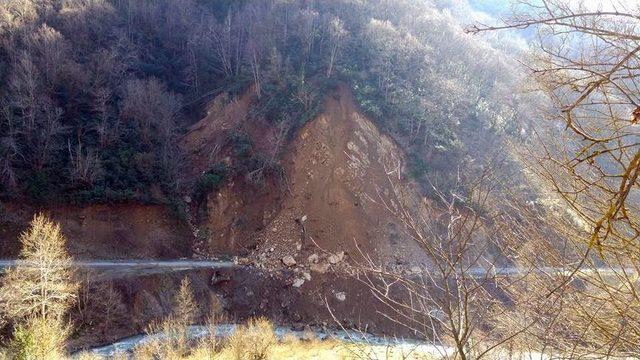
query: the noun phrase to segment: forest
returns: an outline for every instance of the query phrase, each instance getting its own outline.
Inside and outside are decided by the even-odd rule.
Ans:
[[[21,197],[40,202],[63,198],[69,202],[170,201],[181,188],[178,178],[182,156],[175,140],[202,114],[205,103],[221,92],[241,93],[251,84],[255,84],[257,97],[252,115],[284,126],[290,135],[318,112],[324,91],[343,81],[351,86],[363,111],[372,117],[411,154],[411,173],[429,191],[429,181],[444,187],[459,169],[484,162],[475,155],[488,153],[502,135],[520,136],[525,122],[517,114],[526,113],[521,96],[510,91],[522,76],[500,51],[461,33],[453,14],[446,15],[426,3],[407,1],[332,2],[316,1],[155,1],[24,1],[9,1],[0,9],[1,39],[0,64],[2,196]],[[263,154],[253,153],[245,168],[233,171],[248,172],[265,161]]]
[[[214,359],[259,360],[288,358],[445,359],[640,359],[640,192],[640,3],[627,0],[0,0],[0,359]]]

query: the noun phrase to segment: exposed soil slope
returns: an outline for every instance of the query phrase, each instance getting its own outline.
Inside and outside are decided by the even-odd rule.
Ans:
[[[212,255],[246,255],[255,245],[254,234],[264,228],[279,207],[281,194],[276,179],[267,177],[262,184],[250,183],[243,175],[232,175],[219,191],[208,194],[203,204],[197,203],[189,204],[190,221],[201,237],[205,237],[206,242],[197,244],[197,252]],[[209,103],[206,116],[191,127],[181,140],[180,145],[186,157],[182,174],[182,181],[187,191],[203,173],[211,169],[214,165],[222,163],[231,168],[237,165],[234,150],[233,137],[241,136],[251,140],[251,153],[267,153],[276,133],[264,119],[252,119],[248,122],[250,105],[255,96],[255,92],[252,86],[240,98],[233,98],[226,94],[221,94]]]
[[[181,138],[180,144],[185,153],[186,157],[181,178],[184,182],[194,182],[200,174],[207,170],[214,164],[220,160],[226,146],[226,133],[233,129],[239,128],[246,118],[254,93],[250,88],[242,97],[235,99],[224,93],[216,97],[208,104],[206,116],[190,127],[185,135]]]
[[[401,151],[390,138],[382,134],[372,122],[360,113],[349,90],[344,86],[340,86],[334,95],[328,98],[322,114],[302,128],[286,153],[285,165],[290,183],[290,195],[284,199],[283,209],[259,236],[262,252],[274,261],[281,255],[292,255],[300,247],[302,255],[324,250],[330,253],[344,252],[349,256],[357,258],[362,252],[385,263],[398,263],[419,260],[414,243],[408,239],[401,225],[381,203],[393,196],[389,177],[399,177],[403,169],[404,157]]]
[[[120,258],[173,258],[189,256],[191,252],[192,235],[170,210],[160,205],[120,204],[81,206],[64,205],[42,209],[22,204],[4,204],[4,212],[0,226],[1,236],[0,257],[15,257],[19,251],[18,238],[19,234],[26,229],[35,212],[42,211],[48,214],[61,225],[63,232],[68,237],[68,247],[71,254],[77,258],[115,259]]]
[[[408,239],[401,225],[381,203],[394,195],[388,177],[401,177],[404,165],[404,154],[389,137],[380,133],[375,124],[360,113],[347,86],[340,86],[326,101],[322,113],[300,129],[284,151],[285,157],[281,162],[287,181],[267,177],[263,184],[251,184],[243,177],[235,177],[220,190],[209,195],[206,201],[206,217],[197,219],[197,225],[207,237],[207,247],[210,254],[217,255],[221,252],[234,255],[252,252],[260,265],[280,266],[282,256],[306,257],[314,253],[340,253],[357,258],[360,251],[385,263],[406,263],[420,260],[414,243]],[[185,153],[189,154],[192,172],[202,172],[217,162],[233,162],[233,154],[225,140],[230,130],[241,132],[252,140],[254,151],[268,151],[275,129],[270,128],[267,121],[247,118],[253,90],[236,100],[230,100],[224,95],[212,101],[206,117],[193,126],[182,142]],[[408,186],[403,193],[417,196]]]

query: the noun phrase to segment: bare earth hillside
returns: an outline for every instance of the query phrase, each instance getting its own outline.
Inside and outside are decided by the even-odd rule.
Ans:
[[[206,218],[200,220],[198,225],[208,237],[208,249],[211,255],[222,253],[252,253],[259,265],[279,266],[283,257],[306,258],[315,253],[320,256],[338,253],[356,259],[363,253],[388,264],[420,261],[419,253],[398,222],[381,203],[391,200],[390,177],[402,177],[405,161],[404,156],[398,146],[387,136],[382,134],[372,122],[360,113],[349,90],[341,85],[326,101],[321,114],[300,129],[284,151],[285,157],[281,162],[285,175],[285,180],[266,177],[263,184],[250,184],[242,177],[235,177],[217,192],[209,194],[206,205]],[[212,101],[207,116],[195,125],[183,139],[182,145],[190,160],[190,168],[200,172],[217,162],[232,162],[229,147],[225,140],[228,130],[235,129],[250,137],[258,150],[274,134],[263,121],[247,121],[247,108],[252,90],[237,100],[231,102],[224,96]],[[416,193],[407,188],[405,193],[416,198]]]
[[[292,254],[292,250],[301,248],[300,255],[310,255],[315,252],[344,253],[348,256],[357,259],[361,252],[385,263],[417,261],[414,244],[407,237],[397,219],[393,218],[381,202],[388,201],[392,193],[388,177],[401,177],[405,162],[402,152],[390,138],[382,134],[371,121],[359,113],[351,94],[346,87],[341,86],[326,102],[322,114],[302,128],[291,145],[284,161],[290,183],[290,195],[285,198],[280,212],[264,231],[258,235],[261,252],[270,259]]]

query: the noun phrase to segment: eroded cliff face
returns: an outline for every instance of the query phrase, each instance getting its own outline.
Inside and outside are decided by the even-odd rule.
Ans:
[[[282,193],[277,179],[267,176],[259,183],[251,182],[244,175],[230,173],[219,190],[207,193],[204,199],[195,199],[187,205],[189,221],[198,237],[194,250],[197,254],[208,256],[229,255],[247,255],[256,245],[254,235],[265,227],[279,209]],[[238,141],[246,141],[246,150],[248,156],[258,153],[269,153],[277,131],[265,119],[256,119],[249,116],[249,110],[256,93],[251,86],[241,97],[233,98],[226,94],[219,95],[209,103],[206,116],[190,128],[180,141],[180,145],[185,156],[181,180],[187,193],[204,173],[216,166],[222,164],[232,169],[238,166]]]
[[[63,232],[68,239],[67,246],[70,254],[79,259],[102,259],[177,258],[190,256],[193,236],[185,225],[167,207],[160,205],[126,204],[102,204],[82,206],[64,205],[41,207],[18,203],[6,203],[0,226],[2,239],[0,250],[0,257],[16,257],[19,251],[18,235],[27,228],[35,212],[43,212],[51,216],[53,220],[60,224]]]
[[[283,256],[293,256],[297,261],[314,254],[344,253],[346,258],[356,258],[364,254],[386,264],[416,262],[421,260],[415,244],[407,235],[401,223],[389,208],[399,201],[398,193],[412,201],[419,197],[403,179],[405,157],[401,150],[390,138],[379,131],[374,123],[360,113],[347,86],[339,86],[326,100],[321,114],[298,130],[282,150],[284,157],[278,164],[283,171],[279,174],[266,174],[261,182],[249,181],[244,174],[236,174],[228,178],[221,187],[187,204],[188,221],[180,220],[166,205],[106,204],[86,206],[59,206],[42,208],[19,204],[6,204],[2,233],[3,243],[1,251],[4,256],[12,256],[18,253],[17,235],[25,229],[34,211],[47,211],[60,223],[69,240],[70,252],[81,258],[120,258],[189,257],[196,253],[208,256],[249,256],[261,265],[281,266]],[[180,144],[185,155],[181,181],[188,190],[203,173],[216,164],[237,165],[232,140],[234,134],[240,134],[251,141],[251,152],[268,154],[279,131],[266,120],[248,116],[255,93],[250,89],[236,99],[223,94],[211,102],[206,116],[192,127],[183,137]]]
[[[336,316],[345,324],[392,335],[404,334],[402,329],[376,314],[385,311],[384,305],[372,298],[369,289],[341,270],[343,266],[368,256],[380,264],[409,266],[424,261],[420,251],[394,212],[397,203],[421,201],[404,178],[405,157],[400,148],[359,111],[348,88],[342,86],[326,99],[322,113],[299,129],[282,149],[281,174],[266,173],[262,182],[249,181],[242,172],[228,177],[220,187],[200,198],[187,201],[187,221],[181,220],[165,205],[109,204],[85,206],[61,206],[44,209],[18,204],[6,204],[4,211],[8,216],[2,227],[2,255],[8,257],[18,254],[17,235],[26,228],[33,213],[40,210],[48,212],[62,227],[69,240],[69,250],[76,258],[177,258],[198,255],[247,257],[250,267],[118,278],[94,285],[114,290],[122,303],[120,316],[113,323],[93,314],[77,320],[79,331],[73,346],[93,344],[142,331],[150,321],[157,320],[170,311],[173,292],[183,276],[191,276],[198,300],[205,304],[214,296],[226,314],[237,320],[266,315],[277,323],[330,325]],[[185,155],[182,181],[187,199],[197,178],[216,164],[238,165],[230,135],[239,133],[251,140],[254,153],[268,153],[278,131],[266,120],[254,120],[247,113],[254,95],[250,90],[236,100],[224,95],[212,101],[206,117],[191,127],[180,143]],[[96,293],[91,287],[87,293]]]

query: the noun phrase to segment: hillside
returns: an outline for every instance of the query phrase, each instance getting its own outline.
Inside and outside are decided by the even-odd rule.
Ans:
[[[519,51],[464,34],[459,16],[467,11],[453,3],[434,1],[356,1],[46,0],[11,0],[0,4],[0,258],[7,258],[8,277],[35,274],[45,267],[9,261],[19,257],[28,260],[42,239],[56,241],[57,252],[74,260],[47,263],[65,271],[79,260],[127,260],[179,262],[173,270],[108,272],[104,268],[87,266],[59,281],[71,292],[51,328],[68,323],[70,332],[58,331],[68,349],[77,349],[148,331],[162,319],[171,319],[183,303],[194,307],[181,325],[206,323],[210,314],[237,324],[262,315],[284,327],[344,328],[384,335],[431,339],[446,327],[438,297],[447,300],[470,289],[473,304],[482,303],[502,279],[477,285],[475,277],[487,267],[513,264],[502,255],[521,251],[517,244],[504,250],[497,245],[501,223],[492,216],[503,211],[502,189],[519,198],[536,197],[523,184],[522,167],[511,144],[528,142],[531,99],[512,90],[524,77],[511,56]],[[27,316],[0,318],[0,335],[17,336]],[[34,229],[34,213],[41,223],[51,234]],[[209,260],[206,269],[188,266],[200,260]],[[493,307],[479,311],[488,324]],[[0,296],[1,304],[19,290]],[[30,233],[37,241],[24,241]]]
[[[352,308],[354,303],[369,303],[372,308],[382,306],[369,298],[366,286],[353,284],[340,270],[365,255],[383,264],[406,268],[427,261],[419,247],[407,234],[403,225],[383,206],[383,202],[412,201],[418,198],[415,185],[407,182],[403,191],[407,199],[389,198],[394,194],[388,177],[406,179],[406,156],[396,143],[360,112],[348,87],[341,85],[326,96],[321,112],[283,144],[282,172],[267,172],[259,184],[249,180],[246,174],[225,175],[225,180],[198,199],[194,194],[188,204],[187,217],[182,221],[167,206],[158,205],[116,204],[36,207],[6,202],[4,210],[12,216],[4,218],[3,256],[15,257],[17,234],[25,228],[32,213],[43,210],[59,223],[68,239],[70,253],[79,259],[108,259],[204,257],[245,257],[257,270],[206,271],[196,274],[198,298],[203,301],[210,295],[223,299],[227,313],[237,319],[264,314],[281,323],[326,323],[332,321],[324,306],[311,296],[320,293],[335,299],[333,311],[352,325],[365,321],[368,328],[385,334],[403,330],[392,323],[377,318],[375,314]],[[252,144],[270,144],[266,135],[277,131],[272,125],[248,121],[245,111],[256,98],[252,88],[234,100],[224,93],[211,102],[206,117],[192,126],[180,141],[185,153],[184,171],[185,190],[193,189],[195,179],[213,164],[226,163],[229,168],[242,161],[229,142],[229,132],[242,130]],[[135,323],[119,328],[118,333],[126,334],[143,328],[143,322],[166,311],[152,303],[163,304],[164,290],[176,277],[169,274],[117,280],[113,282],[132,303],[124,305],[121,316],[130,316],[137,319]],[[83,336],[79,344],[94,336],[91,330],[82,328]],[[283,264],[285,257],[292,257],[297,264]]]
[[[352,93],[344,86],[340,86],[337,91],[329,95],[321,113],[302,128],[289,146],[283,161],[288,180],[289,194],[281,207],[282,209],[258,236],[260,245],[259,250],[272,259],[288,253],[288,249],[303,247],[302,256],[307,256],[319,249],[332,253],[344,252],[353,257],[360,258],[359,251],[385,263],[398,262],[408,263],[419,259],[416,244],[408,238],[402,226],[383,205],[393,193],[390,188],[389,176],[406,178],[406,155],[388,136],[382,134],[374,124],[362,114],[355,104]],[[418,193],[414,190],[406,195],[416,197]]]

